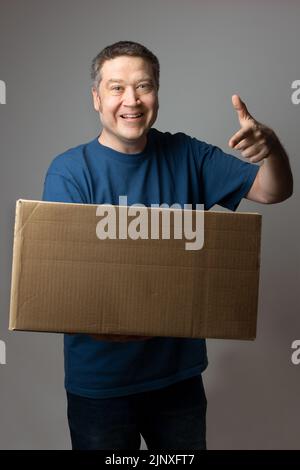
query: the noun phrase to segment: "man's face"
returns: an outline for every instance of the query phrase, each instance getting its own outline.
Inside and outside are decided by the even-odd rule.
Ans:
[[[101,82],[98,90],[92,89],[94,106],[95,110],[99,112],[100,118],[103,128],[99,141],[103,144],[123,153],[137,153],[142,151],[146,145],[147,139],[146,134],[156,120],[158,109],[158,99],[157,90],[152,70],[151,64],[147,61],[140,57],[119,56],[113,59],[105,61],[101,70]]]

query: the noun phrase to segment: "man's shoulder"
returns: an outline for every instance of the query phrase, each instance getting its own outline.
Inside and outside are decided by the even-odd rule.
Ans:
[[[151,128],[150,130],[150,134],[154,139],[166,142],[166,143],[171,142],[169,143],[178,142],[185,142],[191,138],[190,136],[183,132],[179,132],[161,131],[155,128]]]
[[[186,145],[191,144],[197,145],[212,146],[212,145],[203,140],[188,134],[186,132],[180,131],[171,132],[169,131],[161,131],[155,128],[151,128],[150,131],[151,134],[154,139],[161,140],[166,142]]]
[[[62,173],[67,169],[71,167],[82,167],[84,164],[84,160],[87,149],[91,145],[94,140],[69,148],[61,153],[55,156],[52,160],[48,169],[48,173]]]
[[[152,128],[151,133],[154,140],[159,143],[167,149],[174,150],[178,153],[184,151],[194,155],[195,151],[198,154],[205,154],[209,148],[214,147],[210,144],[206,143],[206,142],[181,131],[178,131],[173,133],[169,131],[163,132],[156,129]]]

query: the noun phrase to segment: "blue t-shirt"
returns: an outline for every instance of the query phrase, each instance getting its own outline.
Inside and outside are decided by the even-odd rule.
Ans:
[[[48,201],[94,204],[119,204],[119,196],[127,196],[128,205],[141,203],[147,206],[165,203],[170,206],[175,203],[183,204],[204,204],[205,211],[217,204],[234,211],[242,199],[250,189],[260,166],[246,163],[231,155],[225,154],[221,149],[181,133],[172,134],[168,132],[164,133],[153,128],[148,131],[146,147],[143,152],[136,154],[124,154],[100,144],[97,138],[88,143],[68,150],[53,160],[45,177],[43,200]],[[65,386],[68,391],[75,394],[95,398],[103,398],[121,396],[161,388],[181,380],[200,374],[207,366],[206,344],[204,339],[156,337],[149,340],[124,342],[98,341],[85,334],[70,335],[66,334],[64,338],[65,366]]]

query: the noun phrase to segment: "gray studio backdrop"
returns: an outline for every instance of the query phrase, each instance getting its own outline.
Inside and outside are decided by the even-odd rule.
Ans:
[[[295,186],[293,197],[281,204],[265,206],[243,200],[238,211],[260,212],[263,216],[263,227],[258,329],[257,339],[253,342],[208,340],[209,366],[204,376],[208,401],[208,448],[213,449],[300,449],[299,428],[300,364],[292,360],[292,343],[300,338],[299,293],[299,172],[300,166],[299,143],[300,104],[292,89],[300,79],[299,56],[300,32],[300,1],[174,0],[129,1],[103,0],[0,0],[0,75],[2,95],[0,107],[1,190],[1,283],[0,334],[2,357],[0,368],[0,449],[70,449],[66,415],[66,402],[63,384],[63,359],[62,336],[55,334],[8,332],[8,321],[14,214],[15,202],[18,198],[41,199],[45,171],[54,157],[68,148],[93,139],[99,132],[98,118],[92,108],[89,73],[90,60],[105,46],[119,40],[132,40],[144,43],[158,55],[161,65],[160,114],[155,126],[163,131],[180,131],[217,145],[229,152],[228,140],[239,128],[236,114],[231,105],[231,95],[238,92],[254,116],[274,129],[287,149],[294,174]]]

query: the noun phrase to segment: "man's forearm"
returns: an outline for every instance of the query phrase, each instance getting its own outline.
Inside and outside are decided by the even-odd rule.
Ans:
[[[293,178],[287,154],[276,136],[275,137],[276,143],[275,141],[274,149],[267,158],[265,158],[259,171],[258,178],[259,176],[259,187],[263,190],[267,203],[277,203],[286,199],[292,195],[293,191]]]

